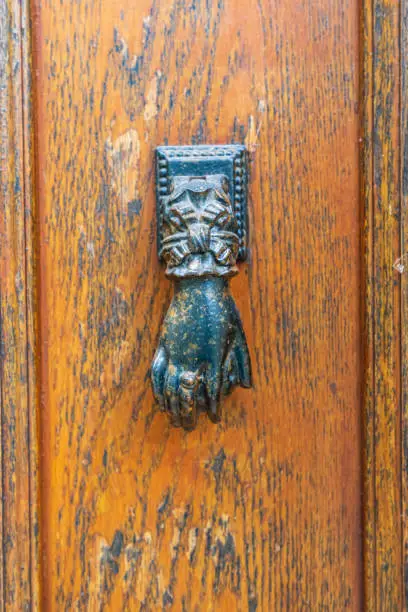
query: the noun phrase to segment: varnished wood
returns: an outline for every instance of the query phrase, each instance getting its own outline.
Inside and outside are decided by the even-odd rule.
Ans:
[[[364,508],[365,550],[364,561],[365,605],[368,610],[400,610],[404,607],[402,529],[401,510],[402,506],[401,391],[400,335],[403,328],[400,310],[400,280],[393,264],[400,256],[401,217],[400,212],[400,130],[401,122],[400,61],[399,42],[401,34],[400,5],[398,1],[369,0],[363,3],[362,21],[363,25],[362,108],[363,115],[362,178],[365,227],[363,240],[365,275],[365,385],[364,408],[364,476],[365,498]]]
[[[361,139],[360,159],[362,218],[362,281],[363,329],[362,340],[364,344],[364,352],[363,423],[363,485],[364,573],[364,601],[368,609],[375,610],[375,578],[376,574],[375,543],[375,468],[373,468],[375,419],[374,335],[373,298],[373,258],[374,254],[373,223],[373,148],[372,144],[373,130],[373,23],[372,0],[361,3],[361,55],[360,59]]]
[[[401,106],[400,119],[400,182],[401,204],[401,254],[403,258],[404,269],[401,278],[402,295],[401,306],[401,368],[402,372],[401,383],[401,459],[400,463],[402,472],[402,518],[403,522],[402,529],[403,534],[401,559],[403,586],[403,605],[408,608],[408,283],[407,279],[408,265],[408,157],[406,153],[408,149],[408,4],[407,0],[402,0],[400,13],[401,69],[401,79],[400,102]]]
[[[27,4],[11,2],[1,4],[1,174],[1,542],[1,609],[161,609],[361,609],[363,579],[366,610],[400,610],[404,605],[406,528],[407,388],[407,276],[391,267],[406,251],[406,89],[407,1],[365,0],[361,8],[361,53],[358,67],[358,5],[325,1],[275,4],[261,1],[251,8],[239,0],[222,3],[101,2],[35,3],[36,124],[39,210],[34,207],[30,47]],[[148,383],[148,369],[171,292],[155,256],[153,148],[163,143],[245,142],[252,152],[250,258],[233,287],[253,352],[255,391],[235,393],[225,406],[225,424],[215,427],[203,421],[192,435],[171,430],[155,408]],[[43,605],[39,604],[39,529],[37,511],[37,413],[36,356],[41,362]],[[36,328],[35,214],[39,223],[40,329]],[[357,152],[359,96],[362,122],[360,172]],[[364,467],[361,483],[360,442],[362,436]],[[359,498],[364,484],[364,525]],[[362,432],[360,417],[360,389],[363,393]],[[364,526],[364,565],[360,553]],[[360,178],[362,207],[358,210]]]
[[[45,609],[83,608],[120,610],[173,608],[178,609],[361,609],[360,402],[361,366],[359,317],[358,66],[357,2],[341,5],[332,1],[272,3],[261,0],[250,7],[247,2],[105,2],[38,3],[38,123],[40,181],[42,361],[42,458]],[[171,292],[155,254],[153,150],[159,144],[246,142],[252,153],[250,195],[251,256],[231,286],[248,333],[254,367],[254,391],[235,392],[224,406],[223,424],[216,426],[201,420],[196,432],[185,434],[171,428],[155,408],[148,383],[148,369]]]
[[[39,608],[39,528],[38,505],[38,435],[37,426],[36,331],[34,230],[34,184],[33,132],[31,94],[31,56],[29,8],[27,2],[7,1],[0,3],[0,256],[0,410],[1,432],[0,463],[1,480],[0,529],[0,610],[23,610]]]

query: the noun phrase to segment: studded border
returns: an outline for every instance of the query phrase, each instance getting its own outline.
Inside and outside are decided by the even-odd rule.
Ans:
[[[157,208],[157,248],[160,253],[163,236],[163,199],[170,193],[170,183],[169,160],[179,157],[189,158],[228,157],[233,157],[234,197],[234,213],[237,219],[239,243],[238,259],[242,261],[247,257],[247,229],[248,225],[247,214],[248,155],[246,148],[242,145],[199,145],[197,146],[165,146],[156,148],[156,186]]]

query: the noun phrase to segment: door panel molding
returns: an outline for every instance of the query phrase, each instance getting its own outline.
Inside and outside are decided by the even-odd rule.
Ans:
[[[400,144],[401,158],[400,165],[401,187],[401,252],[404,259],[404,272],[401,276],[401,362],[402,368],[401,391],[401,473],[402,479],[401,483],[402,499],[402,554],[403,602],[406,608],[408,604],[408,275],[408,190],[408,116],[408,0],[402,0],[400,15],[401,23],[401,34],[400,38],[401,58],[401,109],[400,113],[401,127],[400,134],[401,140]]]
[[[1,338],[0,365],[0,402],[1,436],[0,465],[1,474],[0,535],[0,610],[39,609],[40,575],[39,569],[38,444],[37,411],[38,407],[36,365],[37,361],[35,254],[34,225],[34,191],[33,116],[31,98],[32,81],[29,1],[7,0],[0,4],[0,129],[1,155],[0,178],[1,189],[0,208],[0,327]]]
[[[407,121],[406,79],[401,82],[399,70],[407,68],[401,63],[407,44],[407,2],[366,0],[362,3],[361,86],[362,136],[361,141],[361,184],[363,219],[363,267],[365,366],[363,402],[364,504],[364,576],[365,606],[367,610],[403,609],[404,596],[403,531],[403,448],[402,441],[406,431],[407,397],[406,392],[407,378],[406,365],[407,349],[406,322],[408,318],[406,276],[398,273],[395,264],[408,247],[400,239],[406,219],[401,179],[404,170],[403,148],[401,140]],[[405,299],[401,301],[401,285]]]
[[[400,13],[401,25],[400,43],[401,55],[401,101],[400,120],[401,124],[400,135],[401,140],[400,145],[401,156],[400,165],[401,187],[401,252],[404,259],[404,272],[401,276],[401,362],[402,368],[401,391],[401,466],[402,516],[402,551],[403,604],[408,607],[408,275],[408,190],[408,116],[408,0],[402,0]]]
[[[407,467],[408,461],[408,256],[408,156],[403,154],[408,148],[408,0],[363,0],[361,7],[361,176],[363,279],[362,283],[365,355],[363,404],[364,472],[364,574],[365,608],[369,610],[402,609],[408,599],[403,587],[408,579],[407,565],[408,485]],[[1,159],[0,240],[1,283],[0,302],[1,355],[0,382],[0,410],[2,442],[0,452],[1,486],[0,523],[0,610],[31,605],[32,609],[40,609],[40,550],[38,488],[39,473],[37,364],[39,360],[38,344],[35,255],[34,124],[31,98],[32,86],[31,48],[29,2],[7,0],[0,5],[0,43],[2,66],[0,74]]]

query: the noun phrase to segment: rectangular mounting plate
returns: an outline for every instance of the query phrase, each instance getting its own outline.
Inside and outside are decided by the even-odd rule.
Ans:
[[[179,176],[194,176],[225,175],[229,181],[231,199],[234,207],[234,212],[238,225],[239,247],[238,260],[245,260],[247,253],[248,227],[247,206],[248,157],[246,147],[242,145],[199,145],[195,146],[161,146],[156,149],[156,187],[157,209],[157,230],[158,252],[160,252],[162,244],[163,228],[162,209],[161,202],[163,197],[169,195],[172,178]]]

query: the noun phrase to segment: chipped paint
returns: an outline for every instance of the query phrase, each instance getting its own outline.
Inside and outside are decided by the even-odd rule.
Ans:
[[[161,74],[159,70],[154,76],[151,81],[148,87],[146,98],[146,102],[143,115],[145,122],[149,123],[152,119],[156,117],[159,111],[158,102],[158,84],[160,80]]]
[[[255,153],[259,145],[259,138],[262,126],[262,121],[260,120],[257,126],[255,117],[251,114],[248,119],[248,126],[247,133],[245,139],[245,144],[251,154]],[[261,110],[264,106],[260,103],[261,105],[259,109],[261,113],[265,111]]]
[[[187,557],[189,560],[190,564],[192,564],[194,560],[195,555],[198,541],[199,529],[198,527],[194,527],[189,530],[188,535],[188,544]]]
[[[110,136],[105,142],[105,150],[106,158],[111,179],[111,187],[114,194],[119,198],[120,208],[123,215],[127,215],[128,211],[128,204],[139,199],[139,192],[138,192],[140,168],[140,142],[138,133],[136,129],[131,128],[112,141]]]

